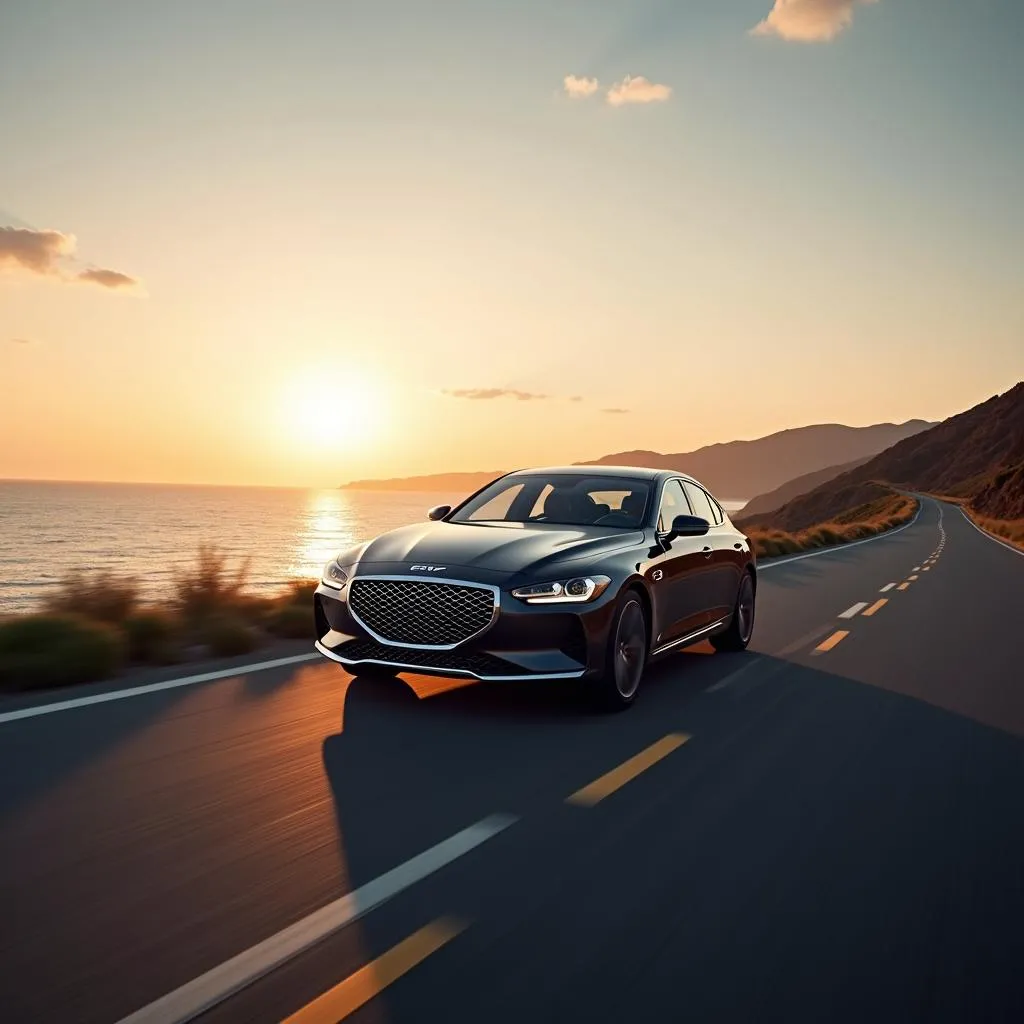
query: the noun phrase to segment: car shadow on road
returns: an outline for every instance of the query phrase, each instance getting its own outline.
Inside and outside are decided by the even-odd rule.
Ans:
[[[709,656],[703,651],[683,653],[649,667],[638,703],[619,715],[598,710],[576,682],[482,683],[424,695],[416,685],[434,683],[429,677],[352,678],[343,697],[342,728],[323,742],[324,768],[335,800],[342,846],[354,885],[375,875],[382,861],[393,864],[494,812],[521,814],[560,793],[563,797],[685,723],[688,706],[715,680],[758,658],[755,654]],[[366,829],[352,823],[365,818],[376,822]]]
[[[479,926],[459,968],[468,976],[487,978],[487,962],[502,963],[502,971],[478,987],[486,1004],[492,982],[509,1004],[494,1018],[483,1004],[471,1008],[478,1019],[523,1020],[545,966],[530,953],[542,936],[548,952],[571,948],[581,972],[544,991],[567,1005],[580,998],[602,1019],[628,1019],[630,999],[640,1019],[654,1019],[684,991],[695,1019],[921,1019],[921,997],[953,1011],[942,1019],[968,1019],[983,1000],[987,1019],[1012,1019],[1021,998],[1019,921],[1024,912],[1024,817],[1016,811],[1024,781],[1024,740],[913,698],[841,677],[812,664],[753,655],[667,663],[650,678],[638,704],[625,715],[597,716],[552,691],[469,689],[422,701],[397,682],[353,685],[344,733],[326,738],[322,752],[353,887],[493,812],[517,814],[515,840],[447,869],[446,897],[460,913],[463,890],[476,887],[464,901]],[[671,731],[686,731],[692,740],[591,811],[565,806],[565,797]],[[602,858],[630,860],[630,885],[603,885]],[[748,667],[738,684],[707,694],[691,688]],[[428,1004],[419,990],[415,1007],[393,1002],[394,1021],[413,1019]],[[626,961],[606,959],[616,932],[630,935]],[[621,987],[623,974],[645,979],[639,988]],[[370,946],[383,943],[367,920]]]

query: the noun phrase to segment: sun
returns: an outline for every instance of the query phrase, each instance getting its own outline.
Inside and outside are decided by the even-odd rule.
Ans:
[[[384,401],[379,385],[364,373],[329,374],[308,372],[295,381],[287,391],[282,410],[286,427],[293,438],[303,445],[326,450],[353,451],[367,448],[379,434],[385,417]]]

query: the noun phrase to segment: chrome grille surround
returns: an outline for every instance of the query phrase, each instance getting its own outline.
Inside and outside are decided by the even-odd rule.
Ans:
[[[387,646],[434,650],[451,650],[481,634],[493,624],[499,612],[500,590],[495,586],[474,581],[427,579],[417,576],[395,575],[355,575],[347,585],[348,608],[354,620],[374,639]]]

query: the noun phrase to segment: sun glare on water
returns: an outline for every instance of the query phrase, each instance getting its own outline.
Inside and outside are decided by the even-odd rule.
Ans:
[[[365,375],[306,374],[289,389],[283,411],[285,423],[297,442],[325,450],[353,451],[365,448],[380,432],[384,417],[383,400],[379,387]]]

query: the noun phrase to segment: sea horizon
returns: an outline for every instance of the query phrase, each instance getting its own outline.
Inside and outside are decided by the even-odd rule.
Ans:
[[[105,573],[137,579],[143,599],[156,603],[167,598],[177,574],[194,564],[201,544],[213,544],[227,556],[231,569],[250,559],[248,589],[255,593],[273,593],[295,579],[316,579],[323,565],[340,551],[397,527],[423,521],[430,506],[457,501],[461,496],[449,492],[264,486],[2,479],[0,483],[0,615],[36,611],[64,579],[76,572]],[[730,513],[744,502],[722,501]]]

